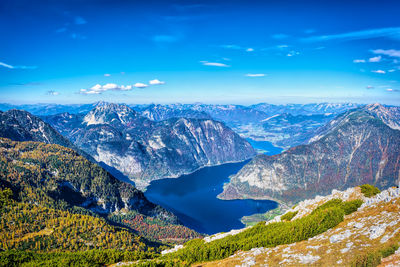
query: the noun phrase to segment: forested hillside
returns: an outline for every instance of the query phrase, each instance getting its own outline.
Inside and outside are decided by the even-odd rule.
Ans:
[[[177,218],[171,213],[147,200],[141,191],[135,189],[132,185],[121,182],[112,176],[99,166],[90,162],[71,149],[60,146],[34,142],[16,142],[2,138],[0,142],[0,187],[9,188],[13,191],[14,199],[24,206],[19,207],[21,213],[35,210],[36,215],[32,214],[32,217],[39,216],[41,209],[48,209],[56,214],[61,213],[68,217],[66,213],[96,216],[105,218],[109,223],[126,226],[129,231],[137,233],[150,239],[157,241],[161,239],[166,241],[181,242],[200,235],[194,231],[180,225]],[[47,233],[46,226],[37,226],[38,231],[43,231]],[[24,205],[35,205],[38,210],[28,208]]]

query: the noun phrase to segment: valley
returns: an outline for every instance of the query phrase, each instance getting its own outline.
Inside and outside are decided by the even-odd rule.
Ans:
[[[284,213],[292,212],[290,206],[311,198],[321,199],[318,195],[327,195],[336,190],[342,190],[366,183],[377,185],[382,190],[398,185],[400,136],[398,130],[400,123],[398,107],[374,104],[353,108],[354,106],[317,105],[304,107],[290,105],[268,117],[265,110],[233,105],[169,105],[135,106],[101,102],[82,106],[61,106],[57,111],[72,110],[78,113],[47,114],[38,117],[25,111],[11,110],[0,113],[2,191],[11,189],[11,198],[4,207],[4,218],[9,218],[16,211],[31,219],[31,228],[24,230],[20,217],[15,218],[14,236],[9,236],[4,223],[0,232],[3,242],[2,249],[28,250],[53,252],[72,251],[72,255],[62,254],[55,259],[65,260],[69,259],[84,260],[77,252],[87,250],[103,250],[106,256],[102,262],[113,262],[112,257],[146,266],[145,258],[154,259],[160,264],[185,265],[196,262],[186,256],[158,256],[164,249],[175,245],[179,248],[204,237],[213,240],[257,229],[262,221],[277,222]],[[72,235],[64,236],[64,245],[55,241],[65,231],[64,224],[73,229]],[[141,253],[132,255],[118,254],[109,250],[127,248]],[[99,238],[99,227],[106,230],[103,237],[110,241],[95,244],[89,240]],[[51,223],[44,219],[44,213],[61,218]],[[44,113],[52,108],[41,105],[35,112]],[[231,265],[234,260],[224,260],[226,255],[214,259],[222,259],[221,264]],[[269,250],[258,249],[256,243],[248,247],[267,254]],[[47,261],[35,254],[31,254],[32,261]],[[81,236],[82,228],[92,234]],[[74,218],[79,223],[71,223],[69,218]],[[95,225],[87,225],[88,220],[94,221]],[[332,113],[319,113],[321,109]],[[294,114],[286,113],[290,108]],[[241,258],[246,265],[248,259]],[[300,208],[293,213],[302,212]]]

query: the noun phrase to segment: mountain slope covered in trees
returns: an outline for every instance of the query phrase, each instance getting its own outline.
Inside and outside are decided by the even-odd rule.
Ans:
[[[17,200],[23,203],[39,205],[48,208],[103,217],[109,222],[125,226],[133,231],[153,240],[165,239],[186,240],[199,235],[195,232],[179,224],[177,217],[159,206],[148,201],[141,192],[131,185],[120,181],[115,178],[98,165],[90,162],[71,149],[56,145],[33,142],[17,142],[2,138],[0,138],[0,185],[12,189]]]

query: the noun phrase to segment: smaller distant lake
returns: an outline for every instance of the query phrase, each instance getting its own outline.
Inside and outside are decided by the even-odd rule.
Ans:
[[[217,198],[217,195],[222,192],[224,183],[229,181],[229,176],[238,172],[247,161],[246,162],[225,164],[219,166],[203,168],[191,174],[182,176],[178,178],[157,180],[152,182],[147,188],[145,195],[149,200],[162,206],[175,213],[184,225],[201,233],[212,234],[219,232],[225,232],[234,229],[238,229],[244,226],[240,221],[241,217],[251,215],[257,213],[263,213],[277,207],[277,203],[269,200],[221,200]]]
[[[253,148],[264,154],[269,155],[275,155],[280,153],[284,150],[282,148],[274,146],[271,142],[265,141],[256,141],[252,139],[248,138],[246,139],[253,147]]]

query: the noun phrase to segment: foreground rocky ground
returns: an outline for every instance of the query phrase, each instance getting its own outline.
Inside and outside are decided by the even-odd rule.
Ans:
[[[272,248],[254,248],[247,252],[240,251],[227,259],[196,265],[200,266],[297,266],[302,265],[325,266],[350,266],[365,261],[368,257],[372,258],[383,250],[388,250],[399,245],[400,237],[400,188],[390,188],[371,198],[365,198],[358,186],[342,192],[334,190],[331,195],[301,202],[287,212],[298,212],[292,220],[300,218],[310,213],[315,208],[331,199],[338,198],[345,200],[361,199],[365,202],[357,211],[345,217],[343,222],[322,234],[301,242],[279,246]],[[383,258],[380,266],[400,266],[400,252],[398,249],[393,255]],[[278,216],[271,221],[280,221],[282,216]],[[217,235],[207,239],[213,240],[218,239]],[[235,234],[239,231],[235,231],[230,234]]]

